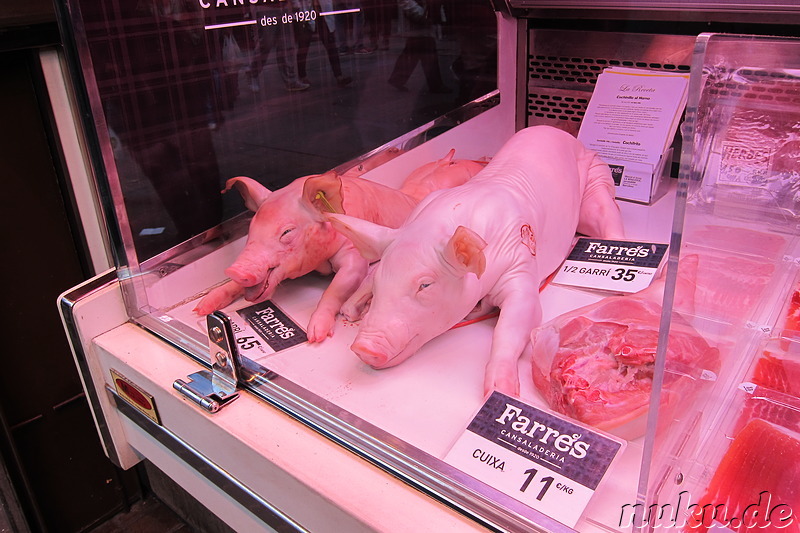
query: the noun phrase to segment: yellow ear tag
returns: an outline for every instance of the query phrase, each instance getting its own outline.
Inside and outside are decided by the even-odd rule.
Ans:
[[[322,191],[318,191],[315,196],[315,199],[319,200],[323,201],[322,202],[325,206],[328,212],[335,213],[336,213],[336,211],[328,201],[324,192]]]

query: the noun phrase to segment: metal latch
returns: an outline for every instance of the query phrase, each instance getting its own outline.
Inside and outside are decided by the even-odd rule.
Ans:
[[[188,382],[178,378],[173,384],[173,388],[209,412],[213,413],[218,411],[238,398],[237,387],[240,381],[241,369],[241,360],[237,350],[230,319],[220,311],[216,311],[207,316],[207,328],[212,366],[211,370],[202,370],[187,376]]]

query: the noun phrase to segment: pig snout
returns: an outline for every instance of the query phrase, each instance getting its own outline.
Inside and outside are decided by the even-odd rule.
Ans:
[[[388,338],[384,335],[378,333],[360,332],[351,346],[351,349],[363,362],[376,369],[382,369],[397,365],[406,359],[412,352],[408,351],[409,343],[405,342],[398,346],[398,342]],[[396,333],[397,329],[392,330]]]
[[[240,262],[236,262],[225,270],[225,274],[232,280],[244,288],[244,298],[249,301],[255,301],[270,291],[270,276],[273,269],[267,266],[255,265]]]
[[[225,274],[234,281],[244,287],[249,287],[257,284],[260,278],[264,278],[254,269],[238,264],[234,264],[225,270]]]
[[[356,341],[352,344],[351,349],[363,362],[374,368],[379,369],[384,368],[387,363],[391,360],[386,350],[378,344],[361,339]]]

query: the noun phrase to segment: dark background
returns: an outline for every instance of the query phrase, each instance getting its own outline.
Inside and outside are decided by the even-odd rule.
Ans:
[[[0,317],[6,333],[0,359],[0,530],[16,532],[38,531],[61,532],[88,531],[130,507],[150,493],[150,484],[144,466],[125,472],[115,467],[104,455],[57,311],[56,301],[59,294],[93,275],[81,236],[73,231],[75,217],[53,132],[50,109],[37,58],[38,49],[60,43],[53,5],[49,0],[1,0],[0,7],[0,159],[4,186],[0,198],[3,296],[0,302]]]
[[[146,461],[127,472],[116,467],[105,457],[57,310],[57,298],[63,292],[94,276],[72,197],[38,56],[42,49],[63,47],[52,0],[0,0],[0,164],[4,185],[0,199],[3,245],[2,277],[4,290],[0,317],[8,335],[3,344],[0,378],[0,532],[41,532],[118,531],[108,525],[154,495],[199,531],[226,531],[226,527]],[[237,165],[229,171],[253,176],[272,186],[284,185],[286,176],[324,171],[427,121],[474,95],[459,86],[449,66],[457,57],[454,37],[449,48],[440,51],[444,78],[453,92],[437,95],[425,89],[422,74],[417,68],[406,98],[414,100],[416,111],[388,121],[381,118],[387,109],[397,112],[386,80],[405,41],[402,35],[392,35],[391,47],[366,55],[348,55],[342,63],[355,83],[343,89],[332,85],[328,64],[319,47],[310,59],[312,89],[298,94],[286,92],[276,81],[274,54],[262,76],[262,89],[254,92],[244,85],[230,106],[212,120],[207,115],[186,115],[197,123],[193,140],[175,146],[196,146],[199,134],[226,144],[222,153],[230,157],[206,173],[224,181],[225,165]],[[307,121],[297,112],[330,122],[321,137],[338,140],[338,144],[311,143],[314,154],[299,148],[288,133],[308,139]],[[132,118],[150,116],[123,99],[133,93],[121,93],[119,100]],[[261,142],[265,122],[285,126],[269,133],[272,144]],[[186,237],[172,234],[170,242],[153,244],[148,250],[155,253]],[[123,85],[112,75],[107,87],[112,97]],[[94,2],[99,6],[131,6],[138,1]],[[152,196],[142,196],[140,204],[152,210]],[[366,105],[384,110],[379,114],[362,112]],[[494,64],[488,73],[480,73],[494,84]],[[124,63],[109,60],[105,64],[114,70]],[[145,531],[175,531],[163,525]],[[269,183],[276,173],[283,176],[281,183]],[[483,94],[485,87],[468,87]],[[276,95],[263,102],[258,99],[271,94]],[[212,184],[216,198],[218,184]]]

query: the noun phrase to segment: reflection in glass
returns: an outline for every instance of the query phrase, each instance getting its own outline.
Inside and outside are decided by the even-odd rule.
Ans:
[[[269,2],[250,0],[109,0],[76,0],[82,17],[107,133],[100,132],[101,141],[110,140],[119,184],[116,211],[140,261],[164,251],[242,211],[241,199],[219,193],[228,178],[249,175],[273,190],[297,177],[331,169],[370,151],[496,88],[496,18],[487,0],[288,0]]]

